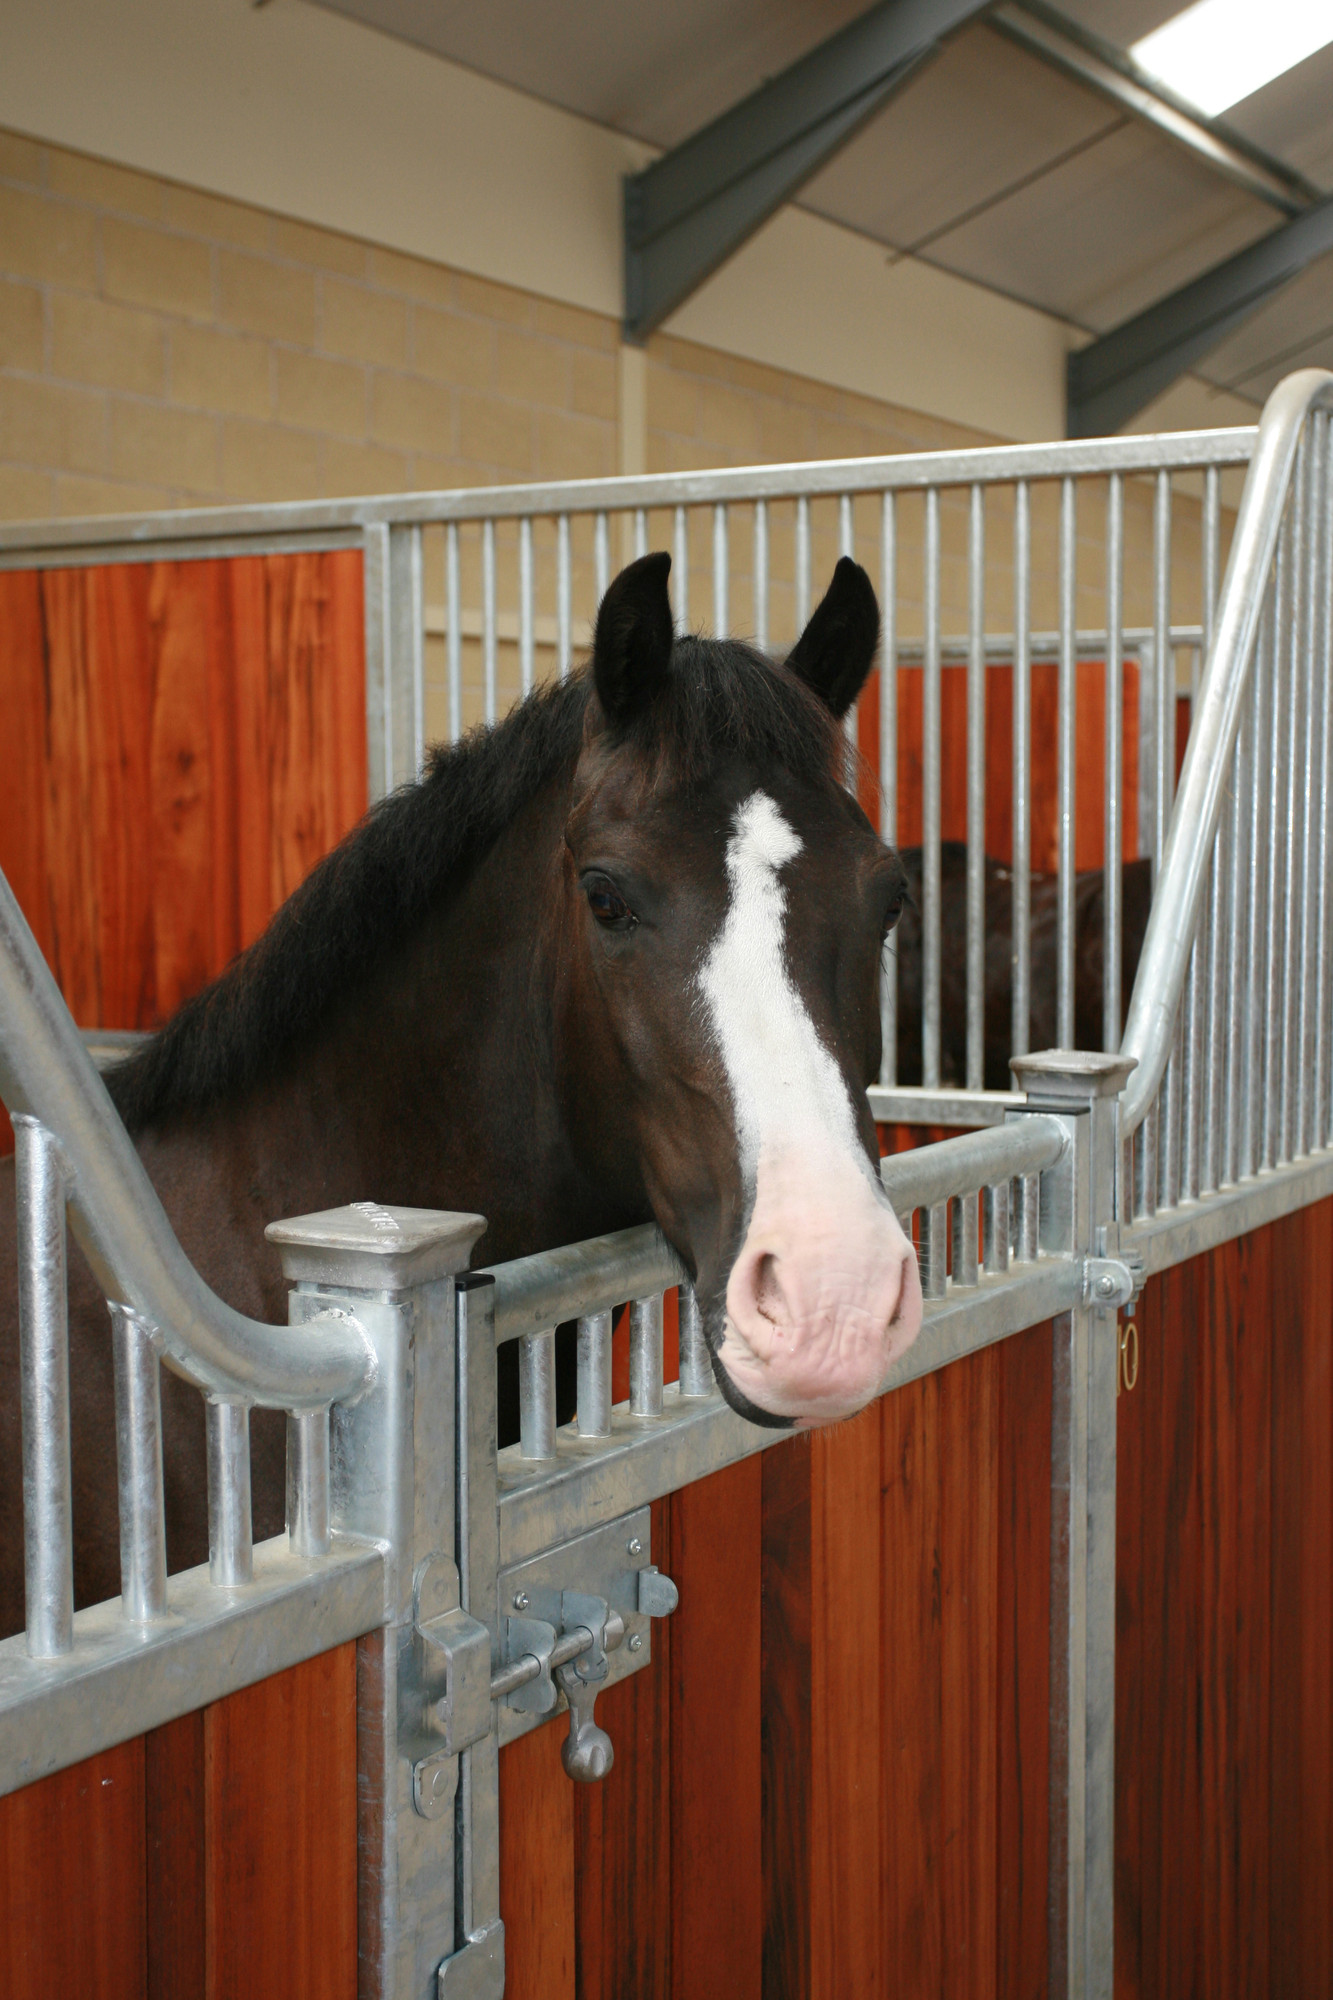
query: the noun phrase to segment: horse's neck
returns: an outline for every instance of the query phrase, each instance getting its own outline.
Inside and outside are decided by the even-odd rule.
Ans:
[[[257,1250],[268,1220],[361,1200],[478,1212],[489,1221],[478,1252],[487,1263],[598,1232],[621,1221],[574,1165],[559,1107],[551,1050],[550,979],[556,949],[566,784],[552,781],[532,802],[404,950],[347,999],[315,1044],[248,1100],[144,1145],[145,1158],[195,1259],[213,1281],[262,1265],[272,1289],[271,1260]]]

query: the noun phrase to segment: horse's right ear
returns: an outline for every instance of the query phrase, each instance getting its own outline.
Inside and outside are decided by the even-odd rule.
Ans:
[[[593,679],[603,712],[613,727],[626,723],[657,694],[666,679],[674,640],[674,624],[667,586],[672,557],[666,552],[646,554],[625,568],[610,585],[598,611],[593,645]]]

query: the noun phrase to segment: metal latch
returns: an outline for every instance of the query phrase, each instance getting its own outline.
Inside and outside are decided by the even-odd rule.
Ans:
[[[1085,1305],[1113,1309],[1129,1305],[1143,1287],[1145,1274],[1142,1257],[1136,1252],[1128,1251],[1118,1257],[1085,1257],[1083,1268],[1083,1299]]]
[[[651,1512],[645,1508],[501,1573],[500,1586],[504,1663],[491,1680],[491,1694],[503,1703],[501,1741],[509,1740],[565,1700],[570,1714],[570,1732],[562,1748],[562,1762],[569,1777],[582,1782],[597,1781],[611,1769],[614,1752],[609,1738],[595,1720],[595,1700],[603,1687],[648,1663],[651,1619],[674,1611],[679,1600],[675,1583],[648,1561]]]

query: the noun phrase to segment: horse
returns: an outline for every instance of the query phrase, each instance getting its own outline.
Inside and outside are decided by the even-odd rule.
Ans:
[[[1008,865],[988,856],[984,860],[984,1088],[1011,1089],[1013,942],[1013,871]],[[960,1088],[966,1084],[967,969],[966,964],[966,844],[950,840],[941,844],[940,1084]],[[899,849],[908,891],[891,947],[897,963],[897,1081],[908,1086],[922,1083],[922,849]],[[1075,1047],[1090,1051],[1102,1048],[1105,882],[1102,869],[1079,871],[1074,890]],[[1057,1047],[1056,965],[1058,880],[1054,873],[1032,872],[1029,889],[1030,1000],[1028,1049]],[[1142,857],[1121,865],[1121,1020],[1127,1011],[1152,901],[1152,862]]]
[[[747,1419],[781,1427],[838,1421],[866,1403],[918,1332],[923,1305],[914,1252],[883,1192],[866,1086],[880,1069],[880,959],[904,900],[904,871],[845,785],[842,720],[868,676],[879,641],[879,609],[866,572],[845,557],[795,648],[779,661],[738,642],[675,635],[664,552],[623,569],[598,607],[590,661],[567,680],[535,691],[496,726],[435,752],[421,781],[379,803],[300,886],[249,950],[108,1077],[108,1087],[187,1255],[223,1300],[257,1319],[283,1320],[287,1301],[267,1222],[362,1200],[478,1212],[488,1220],[473,1260],[482,1266],[655,1219],[690,1273],[720,1392]],[[69,1272],[75,1602],[93,1604],[119,1592],[111,1354],[105,1302],[74,1245]],[[0,1208],[0,1633],[22,1626],[22,1533],[12,1161],[4,1163]],[[175,1571],[207,1559],[203,1399],[164,1372],[162,1416],[168,1562]],[[283,1527],[285,1429],[279,1412],[252,1412],[253,1530],[262,1539]]]

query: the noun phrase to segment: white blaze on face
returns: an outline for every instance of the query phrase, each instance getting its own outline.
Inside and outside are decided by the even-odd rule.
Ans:
[[[746,1236],[728,1281],[722,1362],[737,1388],[764,1410],[814,1423],[848,1416],[874,1395],[890,1363],[909,1346],[920,1325],[921,1297],[914,1256],[861,1144],[843,1072],[821,1040],[788,970],[785,953],[786,892],[779,871],[802,851],[802,843],[770,796],[756,790],[738,809],[725,855],[731,902],[697,977],[733,1096],[744,1190],[753,1197]]]

